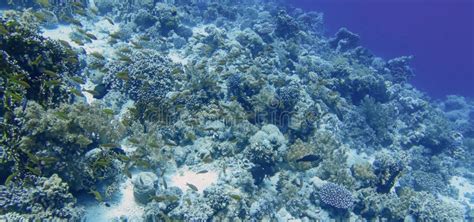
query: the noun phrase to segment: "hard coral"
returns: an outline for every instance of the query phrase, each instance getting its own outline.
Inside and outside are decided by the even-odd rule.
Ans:
[[[342,186],[332,183],[326,183],[326,184],[322,186],[318,193],[320,198],[322,202],[336,208],[343,209],[347,209],[351,207],[354,203],[355,200],[352,196],[351,192]]]
[[[56,173],[67,182],[73,190],[82,190],[101,179],[114,178],[119,168],[118,153],[113,149],[101,151],[95,156],[85,155],[91,150],[98,147],[102,144],[115,144],[119,139],[123,130],[120,124],[114,121],[113,117],[104,112],[101,108],[81,104],[69,105],[65,104],[55,109],[45,110],[35,102],[30,102],[23,113],[22,109],[16,110],[19,122],[23,129],[20,135],[22,135],[19,145],[13,151],[17,156],[15,163],[19,169],[27,169],[30,173],[48,176]]]
[[[0,213],[4,216],[0,216],[0,219],[13,219],[10,217],[14,216],[13,212],[20,213],[17,216],[26,220],[75,220],[79,219],[81,211],[79,208],[75,208],[75,199],[69,192],[69,188],[67,183],[63,182],[59,176],[55,174],[48,178],[42,177],[28,177],[32,184],[27,183],[21,184],[17,184],[10,186],[0,186],[0,204],[1,208]]]

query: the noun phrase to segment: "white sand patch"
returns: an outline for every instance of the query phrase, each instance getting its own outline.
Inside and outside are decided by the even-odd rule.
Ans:
[[[42,32],[43,32],[42,35],[47,38],[49,38],[55,40],[60,40],[67,41],[70,45],[75,47],[79,47],[79,45],[71,41],[70,36],[70,35],[73,31],[73,28],[69,25],[58,25],[58,27],[54,29],[43,29]]]
[[[116,203],[112,202],[110,203],[110,207],[107,207],[103,204],[91,206],[92,207],[86,209],[85,221],[115,221],[122,216],[126,216],[130,222],[143,221],[144,207],[135,202],[133,192],[133,186],[131,180],[132,179],[128,179],[121,185],[120,189],[121,197]]]
[[[171,175],[170,182],[169,186],[175,186],[179,188],[184,191],[185,191],[191,188],[187,184],[192,184],[197,188],[199,193],[202,193],[204,189],[205,189],[218,181],[218,173],[214,171],[210,171],[203,173],[198,173],[190,170],[186,167],[180,169],[173,175]]]
[[[263,182],[265,189],[270,191],[270,190],[274,192],[279,192],[275,189],[277,189],[277,184],[279,180],[280,176],[280,172],[277,172],[276,174],[270,177],[266,177],[263,181]]]
[[[375,160],[374,156],[369,156],[365,153],[361,152],[362,153],[356,153],[358,152],[354,149],[350,149],[346,152],[347,156],[347,163],[349,167],[353,166],[355,164],[365,163],[368,162],[372,164]]]
[[[88,4],[90,8],[98,9],[97,8],[95,4],[95,1],[93,0],[88,0]]]
[[[103,19],[90,25],[87,21],[83,23],[84,27],[83,29],[88,33],[93,34],[97,39],[90,42],[85,42],[83,46],[81,46],[71,40],[71,33],[76,32],[75,26],[67,25],[58,25],[58,27],[54,29],[43,29],[43,36],[55,40],[61,40],[66,41],[73,47],[78,48],[82,48],[89,54],[93,52],[98,52],[103,54],[106,58],[109,56],[108,53],[114,50],[109,50],[111,47],[108,42],[110,33],[116,32],[121,28],[116,24],[112,24],[105,19]]]
[[[467,179],[463,177],[455,176],[451,178],[450,183],[453,186],[459,190],[459,197],[458,199],[462,202],[468,204],[472,209],[474,206],[474,204],[469,202],[469,198],[465,197],[465,195],[469,193],[473,194],[474,192],[474,184],[472,183]]]
[[[172,50],[168,55],[169,59],[174,63],[180,64],[183,65],[187,65],[188,63],[188,62],[187,58],[184,58],[180,53],[175,50]]]
[[[128,112],[129,114],[129,109],[134,108],[135,106],[134,101],[129,99],[128,101],[123,104],[118,115],[118,119],[121,121],[126,117],[127,117]]]
[[[128,139],[124,139],[121,144],[120,144],[123,151],[127,153],[132,153],[136,151],[138,147],[130,145],[127,140]]]
[[[96,85],[89,80],[88,79],[86,83],[81,85],[81,89],[84,90],[94,90],[95,86]],[[88,104],[91,104],[96,100],[91,93],[84,91],[82,91],[82,93],[85,97]]]
[[[193,27],[192,30],[194,36],[200,35],[204,36],[208,36],[209,35],[205,29],[206,29],[206,26],[195,26],[197,27]]]
[[[97,40],[92,40],[92,42],[86,44],[82,47],[88,54],[94,52],[98,52],[103,54],[107,58],[111,57],[114,50],[111,50],[112,47],[108,44],[110,34],[119,30],[119,26],[116,24],[112,24],[105,19],[103,19],[91,25],[90,29],[85,29],[90,33],[96,36]]]
[[[323,180],[316,176],[314,178],[313,176],[310,180],[310,182],[312,182],[316,187],[321,188],[325,183],[326,185],[327,181]]]

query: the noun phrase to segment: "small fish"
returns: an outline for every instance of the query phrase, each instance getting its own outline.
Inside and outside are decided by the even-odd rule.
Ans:
[[[142,35],[140,38],[140,40],[146,41],[150,41],[150,37],[147,35]]]
[[[42,55],[38,55],[34,61],[30,62],[30,65],[35,66],[39,65],[43,60],[43,59]]]
[[[73,42],[81,46],[85,45],[83,44],[85,43],[81,40],[77,39],[72,39]]]
[[[151,141],[148,145],[153,148],[160,148],[159,144],[155,141]]]
[[[239,201],[242,199],[240,195],[236,194],[230,194],[229,196],[233,199]]]
[[[117,147],[113,148],[110,150],[122,156],[127,157],[124,155],[126,155],[125,151],[121,148],[120,147]]]
[[[77,8],[84,8],[84,5],[80,2],[72,2],[71,5]]]
[[[9,97],[10,98],[14,101],[16,102],[20,102],[21,101],[23,97],[19,94],[14,92],[8,91],[5,93],[7,98]]]
[[[111,109],[103,109],[103,112],[108,115],[114,115],[114,111]]]
[[[132,175],[127,166],[124,170],[125,175],[129,178],[132,178]]]
[[[129,56],[123,55],[119,55],[119,60],[127,63],[131,63],[132,61]]]
[[[129,138],[128,141],[134,144],[139,144],[140,142],[138,139],[134,138]]]
[[[60,44],[64,46],[64,47],[71,48],[71,46],[70,46],[69,42],[68,42],[64,40],[58,40]]]
[[[198,174],[203,174],[208,172],[208,170],[202,170],[198,172],[196,173]]]
[[[91,13],[92,12],[94,15],[98,15],[99,13],[98,9],[94,7],[90,7],[89,9]]]
[[[128,161],[125,164],[124,168],[123,169],[124,174],[129,178],[131,179],[132,177],[132,173],[131,175],[130,169],[133,165],[133,163]]]
[[[108,21],[110,24],[114,25],[114,23],[112,19],[108,17],[104,17],[104,19]]]
[[[36,155],[32,154],[31,152],[27,150],[23,150],[23,151],[27,156],[30,161],[36,164],[40,162],[39,161]]]
[[[79,9],[75,9],[74,12],[75,13],[82,16],[86,16],[87,15],[85,11],[86,10]]]
[[[194,191],[197,192],[198,190],[198,189],[195,185],[188,183],[185,184]]]
[[[111,150],[115,152],[118,154],[117,156],[121,161],[126,162],[130,161],[130,158],[127,156],[126,155],[125,151],[123,149],[119,148],[118,147],[116,151],[115,148]]]
[[[79,61],[76,57],[72,56],[71,56],[67,58],[67,61],[74,64],[78,64],[79,62]]]
[[[116,77],[122,80],[127,81],[129,80],[128,72],[126,71],[121,71],[123,72],[118,72],[116,75]]]
[[[309,162],[316,161],[320,159],[321,158],[317,155],[309,154],[311,155],[307,155],[301,158],[296,160],[296,162]]]
[[[143,160],[137,159],[136,158],[135,163],[136,165],[142,167],[146,169],[149,169],[151,167],[149,162]]]
[[[138,43],[131,41],[133,42],[131,42],[134,48],[137,49],[141,49],[144,47]]]
[[[57,86],[61,84],[61,81],[59,80],[49,80],[48,82],[47,80],[45,84],[48,88],[52,86]]]
[[[39,5],[44,8],[46,8],[50,6],[49,1],[50,0],[36,0],[35,2]]]
[[[48,165],[52,165],[52,164],[57,162],[58,160],[59,159],[55,157],[51,157],[47,156],[48,157],[39,157],[39,158],[42,163],[43,164]]]
[[[131,53],[131,49],[127,47],[123,47],[125,48],[121,48],[119,51],[119,52],[124,53]]]
[[[0,33],[1,35],[5,35],[9,34],[9,32],[1,23],[0,26]]]
[[[185,199],[185,202],[189,205],[193,204],[192,203],[190,199],[188,198],[189,199]]]
[[[48,76],[54,78],[58,77],[58,74],[56,72],[49,70],[43,70],[43,73]]]
[[[107,202],[106,202],[103,204],[107,207],[111,207],[111,205]]]
[[[163,180],[163,185],[165,189],[168,189],[168,186],[166,181],[163,177],[162,182]]]
[[[85,35],[87,33],[84,29],[80,28],[76,28],[76,31],[80,33],[81,34]]]
[[[120,145],[113,143],[104,143],[106,144],[102,144],[99,146],[106,148],[113,148],[120,147]]]
[[[80,21],[73,18],[69,19],[68,22],[70,22],[72,24],[76,25],[80,27],[83,27],[82,23]]]
[[[103,198],[101,194],[99,192],[92,189],[89,191],[89,193],[94,195],[95,199],[99,202],[103,202]]]
[[[85,35],[91,39],[96,40],[97,40],[97,37],[94,35],[90,33],[86,33]]]
[[[97,52],[93,52],[89,55],[91,55],[96,58],[101,60],[105,60],[105,58],[101,53]]]
[[[110,39],[108,42],[108,44],[113,45],[119,42],[115,39]]]
[[[73,76],[75,77],[71,77],[71,80],[79,84],[85,84],[85,81],[80,78],[81,77]]]
[[[102,167],[108,167],[111,162],[109,161],[111,160],[103,159],[98,159],[100,160],[96,160],[94,163],[95,166]]]
[[[18,171],[16,171],[14,172],[7,177],[4,183],[5,185],[9,185],[15,177],[19,174]]]
[[[85,96],[81,93],[81,91],[80,90],[73,88],[72,87],[69,91],[76,96],[81,97]]]
[[[203,162],[206,163],[211,163],[213,160],[210,154],[206,155],[203,159]]]
[[[120,33],[118,32],[113,32],[115,33],[110,33],[109,36],[113,39],[120,39]]]
[[[31,87],[26,81],[18,79],[13,78],[11,79],[10,80],[10,81],[27,89]]]
[[[94,95],[98,95],[98,93],[94,90],[88,90],[86,89],[82,91],[92,94],[94,97]]]
[[[41,171],[37,168],[33,168],[33,167],[26,166],[26,169],[30,171],[32,173],[38,176],[41,175]]]

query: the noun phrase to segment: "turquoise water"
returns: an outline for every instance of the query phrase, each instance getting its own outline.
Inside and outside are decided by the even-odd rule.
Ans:
[[[277,1],[244,0],[240,1],[203,1],[193,0],[147,1],[90,0],[86,1],[16,1],[2,2],[0,30],[0,82],[2,133],[0,152],[0,220],[9,221],[43,220],[48,221],[471,221],[473,217],[474,195],[473,155],[474,149],[474,100],[454,95],[435,101],[410,84],[415,73],[410,66],[411,55],[384,60],[360,45],[361,36],[343,27],[333,36],[324,35],[325,24],[322,13],[289,8]]]

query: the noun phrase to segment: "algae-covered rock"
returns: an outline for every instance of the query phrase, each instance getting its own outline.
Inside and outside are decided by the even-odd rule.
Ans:
[[[150,202],[155,195],[158,187],[159,186],[158,179],[158,178],[154,173],[150,172],[141,172],[133,177],[132,184],[133,182],[133,191],[136,202],[137,201],[144,204]]]

